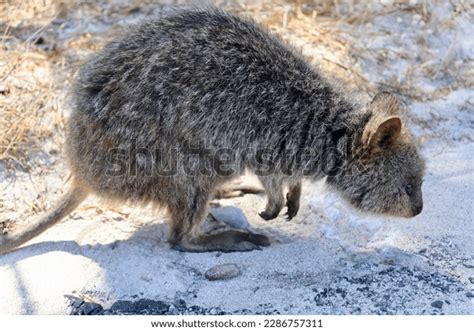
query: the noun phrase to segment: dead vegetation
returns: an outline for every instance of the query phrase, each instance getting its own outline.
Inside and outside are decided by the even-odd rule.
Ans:
[[[56,53],[37,47],[42,41],[41,33],[51,22],[54,17],[55,9],[52,2],[44,7],[38,5],[39,1],[34,2],[8,2],[0,5],[2,34],[0,56],[0,159],[11,161],[24,168],[28,168],[26,157],[32,152],[40,150],[40,142],[52,135],[51,127],[62,127],[62,117],[58,116],[61,102],[59,94],[59,87],[57,81],[53,79],[52,64],[58,61],[58,57]],[[34,27],[26,24],[32,20],[41,25]],[[50,126],[52,120],[54,125]]]

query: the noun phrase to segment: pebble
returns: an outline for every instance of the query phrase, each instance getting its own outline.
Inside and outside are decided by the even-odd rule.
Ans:
[[[418,251],[419,254],[423,254],[427,252],[427,248],[423,248]]]
[[[241,272],[238,266],[234,264],[221,264],[223,265],[218,265],[211,268],[205,272],[205,276],[208,280],[212,281],[217,280],[221,280],[230,279],[239,276]]]
[[[442,309],[443,305],[443,302],[439,300],[437,300],[433,302],[432,301],[431,306],[438,309]]]
[[[186,303],[183,299],[179,299],[175,301],[174,302],[174,306],[178,309],[186,309],[187,307]]]
[[[232,206],[222,206],[224,207],[215,208],[211,209],[210,214],[216,219],[234,228],[239,229],[246,229],[249,227],[249,223],[242,210],[236,207]]]
[[[474,284],[474,277],[469,277],[469,280],[471,284]]]

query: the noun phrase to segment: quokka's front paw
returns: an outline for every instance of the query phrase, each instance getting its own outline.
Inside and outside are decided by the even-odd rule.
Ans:
[[[266,209],[258,214],[263,219],[267,221],[273,219],[274,219],[279,215],[279,211],[270,211]]]
[[[287,216],[287,219],[290,220],[296,216],[298,212],[300,206],[299,197],[298,199],[292,198],[292,197],[288,192],[287,197],[287,204],[286,202],[287,210],[285,216]]]

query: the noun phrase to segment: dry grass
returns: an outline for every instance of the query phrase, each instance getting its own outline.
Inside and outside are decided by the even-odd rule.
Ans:
[[[63,2],[55,0],[32,0],[28,1],[10,1],[0,4],[0,26],[2,35],[0,53],[0,158],[7,165],[19,165],[26,170],[30,167],[29,158],[33,153],[45,150],[43,145],[48,138],[53,138],[53,145],[59,146],[63,137],[64,121],[63,111],[65,107],[65,94],[74,73],[73,68],[66,66],[71,62],[66,55],[75,49],[95,48],[89,43],[90,37],[79,36],[60,45],[54,42],[51,36],[52,22],[64,15],[65,7]],[[47,152],[56,152],[55,146]]]
[[[23,45],[19,45],[13,50],[4,51],[0,56],[7,62],[0,66],[0,77],[3,91],[0,97],[0,130],[2,134],[0,138],[0,159],[9,159],[14,160],[24,166],[24,156],[30,151],[40,148],[38,144],[42,139],[48,137],[51,133],[50,127],[44,120],[52,115],[57,114],[59,109],[59,88],[52,79],[49,56],[40,52],[30,51]],[[62,121],[60,117],[53,115],[54,123],[57,127],[62,127]]]
[[[0,54],[0,160],[11,160],[27,169],[26,157],[29,153],[40,148],[38,143],[51,134],[50,127],[41,122],[49,115],[58,113],[59,105],[58,88],[52,78],[51,65],[54,55],[34,47],[34,43],[43,30],[51,21],[54,17],[55,7],[51,1],[42,1],[46,6],[40,6],[40,1],[25,2],[9,1],[0,5],[1,21],[3,27]],[[42,23],[42,26],[18,39],[15,33],[28,33],[27,29],[22,30],[21,23],[26,22],[37,17],[37,22]],[[55,120],[57,125],[61,125],[61,119],[57,116]]]

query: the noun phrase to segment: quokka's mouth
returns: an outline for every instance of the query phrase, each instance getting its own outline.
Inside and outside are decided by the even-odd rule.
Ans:
[[[388,213],[385,215],[392,217],[407,219],[409,219],[413,218],[419,214],[414,214],[413,211],[408,211],[408,212],[401,214],[392,213]]]
[[[411,210],[409,210],[405,212],[398,212],[387,210],[383,210],[357,207],[356,209],[364,213],[366,213],[372,216],[386,217],[404,219],[409,219],[414,217],[418,215]]]

